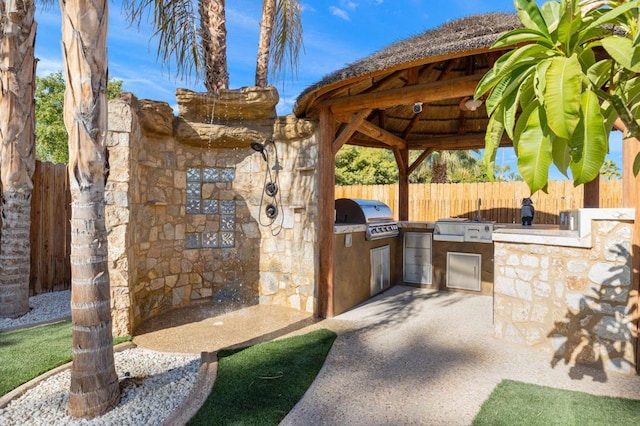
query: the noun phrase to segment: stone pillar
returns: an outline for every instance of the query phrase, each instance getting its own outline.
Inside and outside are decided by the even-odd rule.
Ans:
[[[109,115],[107,143],[109,166],[109,174],[105,190],[105,204],[108,239],[109,259],[109,266],[113,328],[114,336],[122,336],[131,334],[133,330],[132,318],[131,277],[129,266],[134,264],[132,257],[131,219],[132,167],[131,140],[140,140],[140,129],[135,111],[137,100],[133,95],[123,94],[118,98],[109,102]]]

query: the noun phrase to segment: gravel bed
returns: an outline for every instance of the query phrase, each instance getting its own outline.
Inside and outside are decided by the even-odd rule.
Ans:
[[[200,354],[175,354],[158,352],[139,348],[133,348],[114,353],[117,374],[120,380],[121,398],[117,406],[104,415],[90,420],[74,419],[67,414],[68,392],[70,385],[70,371],[66,370],[42,381],[21,396],[12,400],[6,407],[0,410],[0,425],[123,425],[160,424],[182,403],[195,385],[200,365]],[[42,294],[30,299],[31,312],[15,320],[0,320],[0,330],[17,328],[33,324],[58,320],[69,316],[70,291]]]
[[[71,290],[64,291],[45,293],[35,296],[29,298],[30,311],[26,314],[15,319],[0,319],[0,331],[18,328],[36,324],[64,319],[71,317],[70,302]]]

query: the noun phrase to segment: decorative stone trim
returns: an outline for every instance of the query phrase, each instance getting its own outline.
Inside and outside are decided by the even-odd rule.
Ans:
[[[633,318],[638,314],[630,298],[632,288],[631,269],[631,241],[633,222],[624,220],[593,220],[590,226],[590,247],[570,247],[546,245],[540,243],[528,244],[518,241],[495,243],[494,326],[496,336],[510,341],[535,347],[551,353],[552,366],[561,361],[574,365],[578,363],[596,364],[597,369],[635,375],[637,329]]]

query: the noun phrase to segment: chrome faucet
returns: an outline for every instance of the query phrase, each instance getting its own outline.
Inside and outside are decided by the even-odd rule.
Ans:
[[[478,198],[477,203],[477,214],[475,220],[475,221],[480,222],[481,220],[481,207],[482,201],[481,203],[481,198]]]

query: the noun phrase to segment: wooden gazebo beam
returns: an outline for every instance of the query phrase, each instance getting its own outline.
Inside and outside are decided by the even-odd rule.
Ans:
[[[352,113],[364,109],[379,109],[388,108],[399,105],[411,105],[417,102],[429,103],[454,98],[460,98],[473,95],[476,87],[483,75],[473,75],[462,77],[415,85],[363,94],[333,98],[318,103],[319,108],[330,107],[334,115],[342,115]]]

